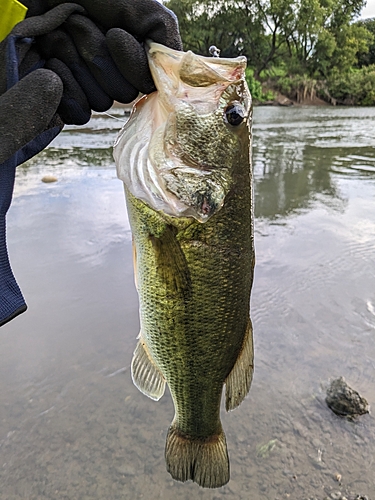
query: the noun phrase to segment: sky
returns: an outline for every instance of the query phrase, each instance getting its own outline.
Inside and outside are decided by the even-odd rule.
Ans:
[[[367,4],[365,8],[362,10],[361,17],[363,19],[374,17],[375,17],[375,0],[367,0]]]
[[[363,19],[375,17],[375,0],[367,0],[367,2],[366,6],[363,10],[361,14],[361,19]],[[163,3],[163,0],[157,0],[162,3]]]

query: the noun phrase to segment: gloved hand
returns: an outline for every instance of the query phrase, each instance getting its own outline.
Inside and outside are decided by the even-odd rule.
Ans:
[[[0,45],[0,109],[1,113],[0,128],[0,164],[10,157],[47,128],[59,105],[63,92],[63,84],[56,74],[41,68],[45,65],[45,61],[35,49],[34,38],[57,28],[74,12],[83,12],[83,7],[73,3],[59,6],[42,16],[27,19],[16,25],[10,34]],[[51,91],[46,94],[44,87]],[[60,120],[60,130],[64,124]],[[22,79],[27,76],[27,80],[23,83]]]
[[[175,16],[155,0],[79,0],[73,4],[58,0],[20,0],[29,8],[27,18],[16,26],[10,34],[0,45],[0,278],[0,326],[26,309],[24,300],[12,273],[7,254],[5,234],[5,217],[11,201],[16,166],[43,149],[63,128],[64,123],[84,124],[90,119],[91,110],[104,111],[110,107],[115,99],[121,102],[131,102],[141,92],[149,94],[154,88],[142,42],[148,38],[176,49],[182,48]]]
[[[5,91],[20,78],[37,68],[50,69],[59,76],[63,84],[63,94],[57,110],[62,122],[70,124],[84,124],[90,119],[91,109],[102,111],[109,109],[115,99],[121,102],[131,102],[140,92],[147,93],[155,90],[149,70],[146,55],[141,42],[148,38],[176,49],[182,49],[176,17],[155,0],[78,0],[72,5],[59,0],[23,0],[31,17],[20,23],[14,28],[10,36],[0,44],[0,102]],[[13,137],[5,144],[1,140],[0,163],[20,147],[40,126],[39,122],[34,123],[32,112],[19,121],[19,116],[14,116]],[[40,89],[34,85],[29,87],[29,97],[37,104]],[[38,100],[42,107],[48,106],[48,102]],[[13,114],[19,100],[16,96],[14,103]],[[78,3],[87,7],[86,11]],[[12,73],[12,82],[8,80]]]
[[[90,22],[81,16],[70,18],[69,25],[74,28],[70,32],[81,56],[85,59],[91,71],[95,65],[96,78],[101,71],[100,83],[113,79],[106,67],[105,61],[107,54],[104,48],[106,46],[121,73],[136,89],[143,93],[149,93],[155,90],[148,67],[147,58],[142,44],[145,40],[149,39],[177,50],[182,50],[182,44],[178,29],[177,19],[175,15],[156,0],[75,0],[76,3],[84,7],[88,16],[101,30],[105,37],[100,35],[99,30],[95,30]],[[30,15],[38,15],[55,6],[64,3],[65,0],[23,0],[24,4],[30,8]]]

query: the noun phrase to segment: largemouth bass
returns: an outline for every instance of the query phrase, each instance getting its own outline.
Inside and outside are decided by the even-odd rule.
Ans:
[[[132,362],[132,378],[139,390],[154,400],[161,399],[167,382],[174,402],[175,415],[167,436],[165,454],[167,469],[174,479],[181,481],[192,480],[204,487],[220,487],[229,481],[229,462],[225,437],[220,420],[220,404],[224,384],[226,410],[232,410],[240,404],[249,390],[253,371],[253,346],[249,307],[254,262],[252,196],[252,175],[250,157],[251,97],[244,78],[246,58],[224,59],[202,57],[189,52],[178,52],[151,42],[148,52],[149,64],[158,91],[139,99],[129,119],[115,142],[114,153],[119,177],[124,183],[129,217],[133,235],[135,277],[140,303],[140,335]]]

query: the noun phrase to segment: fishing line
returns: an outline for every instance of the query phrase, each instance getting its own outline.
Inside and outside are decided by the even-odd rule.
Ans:
[[[104,114],[112,118],[122,122],[125,123],[127,122],[127,120],[123,120],[106,112],[102,112],[99,114]]]

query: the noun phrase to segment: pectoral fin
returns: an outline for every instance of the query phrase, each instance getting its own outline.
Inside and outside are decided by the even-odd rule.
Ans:
[[[171,226],[166,226],[164,230],[160,236],[150,236],[153,247],[156,255],[157,263],[157,269],[161,279],[170,293],[178,296],[186,300],[191,296],[191,279],[189,270],[185,256],[176,237],[176,229]]]
[[[242,348],[234,366],[225,381],[226,387],[226,410],[229,411],[234,409],[239,406],[249,391],[253,375],[253,348],[252,325],[250,319],[249,320]]]
[[[165,380],[162,374],[151,358],[147,351],[147,349],[141,337],[135,349],[131,365],[132,380],[136,387],[144,394],[154,400],[158,400],[163,396],[165,389]]]

